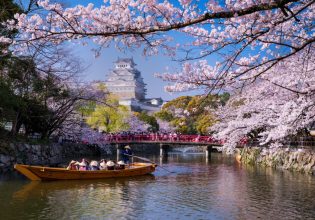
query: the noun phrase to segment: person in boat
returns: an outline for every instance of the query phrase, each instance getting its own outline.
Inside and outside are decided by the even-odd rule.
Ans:
[[[118,161],[116,168],[117,170],[121,170],[125,169],[125,165],[124,161]]]
[[[98,162],[94,160],[95,161],[91,161],[90,166],[90,170],[95,171],[96,170],[100,170],[99,165],[98,167]]]
[[[129,164],[130,160],[130,156],[132,156],[132,152],[130,146],[128,145],[126,146],[125,146],[122,152],[122,157],[123,161],[125,164]]]
[[[77,161],[73,160],[69,163],[69,164],[67,168],[65,169],[70,170],[78,170],[77,163]]]
[[[106,170],[107,168],[106,163],[108,162],[104,159],[101,159],[100,164],[100,170]]]
[[[84,171],[88,170],[88,166],[86,162],[82,161],[83,162],[79,163],[79,169],[80,171]]]
[[[107,169],[108,170],[114,170],[115,168],[115,163],[113,161],[109,161],[106,163]]]
[[[90,170],[90,162],[84,158],[81,160],[81,164],[82,163],[86,164],[86,170]]]
[[[80,162],[78,161],[73,165],[75,165],[77,170],[79,170],[79,169],[80,165],[79,167]]]

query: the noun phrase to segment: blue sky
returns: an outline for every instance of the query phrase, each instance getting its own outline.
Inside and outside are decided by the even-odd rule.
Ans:
[[[168,84],[167,82],[163,82],[161,79],[154,77],[154,73],[158,73],[165,72],[167,67],[170,69],[175,70],[180,68],[180,64],[177,62],[171,60],[171,58],[163,55],[152,56],[148,57],[142,55],[141,49],[136,50],[132,51],[121,52],[113,47],[103,49],[100,57],[96,58],[95,59],[93,51],[91,51],[91,46],[85,46],[75,45],[74,54],[83,61],[83,65],[88,66],[82,73],[82,80],[86,81],[101,80],[105,80],[107,74],[113,67],[113,62],[117,60],[118,57],[123,58],[130,58],[132,57],[137,65],[136,67],[141,73],[145,83],[147,84],[147,97],[160,97],[166,100],[170,100],[183,95],[193,95],[202,93],[199,91],[176,93],[171,94],[164,91],[164,86]]]
[[[146,57],[142,55],[142,51],[141,49],[130,51],[121,52],[113,47],[103,49],[100,57],[95,58],[92,50],[90,49],[94,46],[98,47],[91,42],[89,46],[74,45],[75,50],[75,55],[82,59],[85,65],[90,66],[82,73],[82,77],[85,81],[100,80],[105,80],[106,75],[113,66],[113,62],[119,57],[124,58],[128,58],[132,57],[137,65],[137,69],[141,72],[144,81],[147,85],[147,97],[160,97],[165,100],[170,100],[183,95],[194,95],[203,93],[200,91],[184,92],[171,94],[164,91],[164,86],[168,84],[168,82],[164,82],[160,79],[154,77],[154,73],[160,73],[165,72],[167,67],[171,70],[180,69],[180,65],[178,62],[172,61],[171,57],[166,56],[162,54],[155,56]],[[71,6],[78,4],[86,5],[91,2],[96,6],[102,5],[103,1],[97,0],[78,0],[74,1],[62,2]],[[176,37],[177,42],[183,42],[188,39],[182,35]],[[173,2],[178,4],[177,0]]]
[[[160,97],[167,101],[183,95],[191,95],[202,94],[204,91],[197,91],[177,93],[172,94],[165,92],[164,87],[169,82],[164,82],[160,79],[154,77],[154,73],[162,73],[166,71],[167,67],[171,70],[180,70],[180,63],[173,61],[171,57],[166,56],[161,53],[159,55],[147,57],[143,56],[141,49],[130,51],[121,52],[113,47],[103,49],[101,54],[102,55],[95,59],[94,53],[91,49],[99,46],[94,44],[90,41],[88,46],[82,46],[79,44],[66,43],[78,58],[82,60],[84,66],[89,66],[82,72],[82,78],[84,81],[105,80],[106,75],[113,66],[113,62],[119,57],[124,58],[128,58],[132,57],[137,65],[137,69],[141,71],[144,81],[147,85],[147,97]],[[87,5],[88,3],[92,3],[97,7],[103,4],[103,0],[57,0],[57,2],[62,2],[65,7],[72,7],[78,4]],[[188,37],[183,35],[170,33],[175,36],[176,42],[174,43],[180,43],[187,42]],[[178,0],[170,0],[176,5],[178,5]],[[30,0],[23,0],[21,1],[27,4]],[[203,4],[203,0],[199,4]]]
[[[95,58],[93,50],[92,52],[93,44],[90,40],[90,45],[85,47],[77,44],[66,43],[74,49],[75,53],[83,62],[83,63],[89,67],[84,70],[83,74],[83,78],[85,81],[104,80],[106,75],[113,66],[113,62],[119,57],[124,58],[128,58],[132,57],[137,65],[137,69],[141,71],[144,81],[147,85],[147,97],[160,97],[166,100],[170,100],[182,95],[194,95],[203,93],[203,91],[169,94],[164,91],[164,86],[168,84],[168,83],[154,77],[154,73],[162,73],[167,71],[167,66],[170,71],[180,70],[180,65],[178,62],[174,62],[171,57],[165,56],[164,57],[163,52],[159,55],[148,57],[143,57],[141,49],[129,51],[121,52],[112,47],[102,49],[101,57]],[[71,7],[78,4],[87,5],[88,3],[92,3],[97,7],[103,4],[103,0],[51,0],[53,1],[62,2],[67,7]],[[182,34],[172,32],[170,33],[175,39],[176,43],[191,42],[192,39]],[[261,53],[260,48],[257,46],[254,50],[247,48],[249,49],[244,50],[242,55],[248,56],[246,55]],[[227,47],[219,52],[232,53],[239,48],[242,44]],[[214,54],[206,58],[209,63],[212,64],[222,59],[222,55],[219,59],[218,55]],[[201,10],[204,10],[204,4],[208,1],[199,0],[195,0],[194,3],[199,4]],[[170,0],[171,3],[178,5],[178,0]],[[216,0],[221,4],[225,4],[223,0]],[[27,2],[30,0],[22,0],[22,2]],[[200,50],[198,51],[193,51],[199,54]],[[158,0],[161,2],[164,0]],[[93,46],[97,48],[97,45]]]

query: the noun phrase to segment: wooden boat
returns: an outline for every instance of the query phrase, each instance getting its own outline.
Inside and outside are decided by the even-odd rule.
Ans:
[[[17,164],[13,167],[18,171],[24,175],[31,180],[37,181],[44,180],[71,180],[94,179],[111,178],[122,177],[126,177],[142,175],[148,174],[154,172],[157,165],[152,163],[134,163],[122,170],[106,170],[90,171],[68,170],[65,168],[54,168],[50,167],[36,166]]]

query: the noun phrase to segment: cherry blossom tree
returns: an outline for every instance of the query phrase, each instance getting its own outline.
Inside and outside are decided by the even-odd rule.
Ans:
[[[80,135],[76,137],[82,138],[80,139],[85,143],[87,143],[94,144],[103,142],[106,143],[104,140],[105,135],[99,132],[98,131],[98,130],[91,129],[89,126],[81,126],[77,129],[80,131]]]
[[[303,63],[310,63],[314,52],[315,31],[314,33],[315,0],[228,0],[224,1],[214,0],[205,1],[183,0],[176,2],[168,0],[161,1],[155,0],[105,0],[101,6],[97,7],[90,3],[85,6],[79,5],[67,8],[58,3],[52,3],[48,0],[38,0],[37,5],[44,10],[37,13],[27,14],[16,14],[15,19],[7,21],[7,28],[19,30],[19,35],[12,39],[6,36],[0,36],[0,42],[11,45],[11,49],[16,53],[24,53],[26,48],[35,47],[48,41],[54,44],[61,44],[69,41],[84,44],[92,41],[100,46],[96,53],[114,43],[119,49],[141,47],[146,55],[155,54],[159,52],[173,56],[180,61],[184,61],[181,69],[174,73],[156,74],[163,79],[174,83],[167,87],[167,91],[179,91],[203,88],[208,92],[219,92],[223,90],[236,93],[243,92],[240,96],[244,96],[244,104],[238,107],[245,111],[245,106],[249,107],[249,100],[261,108],[274,106],[268,116],[274,111],[279,118],[276,122],[280,125],[271,126],[263,120],[263,113],[251,112],[247,132],[255,128],[249,124],[254,122],[255,114],[262,116],[260,123],[264,124],[263,135],[265,141],[274,140],[277,135],[277,128],[280,137],[294,130],[286,129],[281,130],[279,126],[285,124],[286,128],[290,127],[289,121],[299,123],[297,129],[308,122],[304,117],[311,96],[303,95],[310,87],[311,83],[296,83],[309,73],[309,80],[313,80],[311,67],[306,71]],[[264,99],[263,92],[264,88],[278,93],[270,96],[268,100]],[[284,109],[303,114],[299,117],[291,115],[286,120]],[[300,98],[287,99],[279,94],[285,94],[290,91]],[[225,114],[233,114],[233,109]],[[246,97],[250,92],[253,97]],[[245,131],[236,136],[242,136]]]
[[[129,117],[126,119],[126,123],[130,126],[129,127],[127,131],[146,132],[147,132],[150,125],[149,125],[143,121],[141,120],[135,115],[131,113]]]
[[[285,137],[296,134],[300,131],[309,126],[315,119],[315,62],[314,51],[305,51],[306,55],[302,53],[288,58],[287,62],[280,62],[272,69],[268,71],[268,75],[261,75],[253,84],[242,89],[236,90],[226,106],[225,106],[218,112],[218,116],[221,118],[221,122],[214,126],[214,130],[218,131],[218,136],[228,141],[224,144],[229,148],[234,148],[244,137],[252,134],[262,144],[273,144],[279,146]]]
[[[161,120],[162,119],[157,119],[157,121],[159,125],[159,131],[162,132],[169,132],[167,133],[175,132],[176,130],[176,128],[169,123],[169,122]]]
[[[179,74],[167,74],[160,77],[176,82],[169,90],[179,90],[190,89],[200,86],[215,88],[233,84],[237,80],[241,80],[245,83],[254,79],[282,61],[300,51],[312,46],[315,40],[314,31],[314,0],[226,0],[225,2],[212,0],[206,1],[204,5],[200,1],[181,0],[176,4],[169,1],[147,0],[136,1],[132,0],[105,0],[103,5],[96,7],[90,2],[87,6],[79,5],[65,9],[60,3],[52,3],[48,0],[39,0],[37,3],[45,12],[29,14],[16,14],[15,19],[7,22],[9,28],[20,30],[20,35],[12,41],[4,36],[0,38],[3,43],[12,43],[16,52],[30,45],[34,45],[48,41],[59,44],[65,41],[79,41],[84,44],[89,38],[102,47],[107,47],[113,42],[119,47],[138,47],[143,46],[146,54],[157,53],[160,48],[167,48],[166,52],[177,56],[176,49],[180,49],[185,52],[183,57],[177,58],[183,60],[202,59],[215,54],[218,61],[213,67],[204,60],[194,63],[185,63]],[[178,32],[186,36],[188,40],[181,45],[167,33],[172,31]]]

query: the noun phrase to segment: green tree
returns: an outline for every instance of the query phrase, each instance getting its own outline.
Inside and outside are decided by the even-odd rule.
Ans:
[[[35,131],[41,134],[43,138],[48,138],[52,133],[61,128],[63,123],[69,120],[74,113],[76,105],[81,99],[81,93],[77,90],[72,89],[66,84],[74,77],[68,77],[74,75],[79,70],[79,66],[71,56],[65,51],[51,44],[46,44],[36,50],[33,55],[28,57],[22,56],[14,56],[9,53],[3,53],[4,49],[8,48],[10,44],[0,44],[0,125],[8,122],[12,122],[11,135],[16,135],[24,124],[26,135]],[[20,7],[11,0],[4,0],[0,2],[0,36],[14,38],[16,30],[8,30],[1,24],[8,19],[14,19],[14,14],[23,11],[26,13],[32,10],[37,1],[31,0],[25,10]],[[70,75],[66,77],[68,81],[64,81],[63,75],[68,74]]]
[[[209,130],[209,128],[215,124],[216,122],[215,118],[210,114],[203,114],[198,117],[197,116],[196,124],[195,122],[196,129],[199,134],[208,134]]]
[[[169,122],[173,120],[174,118],[174,116],[169,111],[162,109],[161,111],[154,113],[154,116],[157,118],[161,119],[161,120]]]
[[[103,104],[96,104],[94,110],[92,111],[88,110],[87,113],[86,123],[90,126],[95,129],[101,130],[108,133],[113,132],[117,132],[126,130],[130,127],[129,126],[126,122],[127,117],[129,117],[130,113],[127,107],[125,106],[119,105],[118,100],[113,96],[109,96],[106,100],[107,105]]]
[[[9,19],[14,19],[14,14],[19,13],[20,13],[23,11],[21,7],[12,0],[1,0],[0,3],[0,36],[9,37],[9,38],[13,38],[16,33],[17,33],[16,30],[10,30],[6,28],[5,27],[2,23],[8,20]],[[0,56],[3,55],[2,50],[6,48],[10,45],[6,44],[0,44]],[[3,62],[6,57],[2,57],[1,61]]]
[[[179,97],[165,104],[159,112],[155,113],[156,117],[162,120],[170,122],[176,129],[179,132],[187,134],[207,134],[209,129],[216,121],[213,112],[217,108],[222,105],[224,105],[229,98],[229,94],[227,93],[217,95],[197,96],[185,96]]]
[[[14,118],[14,111],[17,107],[16,103],[18,103],[19,99],[14,93],[14,92],[11,88],[10,84],[7,77],[8,67],[10,67],[9,63],[12,58],[10,53],[3,53],[4,50],[8,49],[9,44],[0,44],[0,121],[0,125],[7,121],[6,118]],[[6,29],[2,23],[9,19],[14,19],[14,14],[22,11],[20,7],[11,0],[4,0],[0,2],[0,36],[8,37],[12,38],[15,35],[16,31]]]
[[[175,99],[170,101],[163,105],[163,109],[174,109],[174,108],[178,109],[182,109],[186,108],[189,102],[191,101],[192,97],[190,96],[182,96],[180,97],[179,97]]]
[[[140,120],[144,122],[149,125],[150,125],[148,129],[148,131],[157,132],[159,129],[159,125],[155,117],[147,114],[146,112],[142,112],[135,115],[140,119],[138,120]]]

